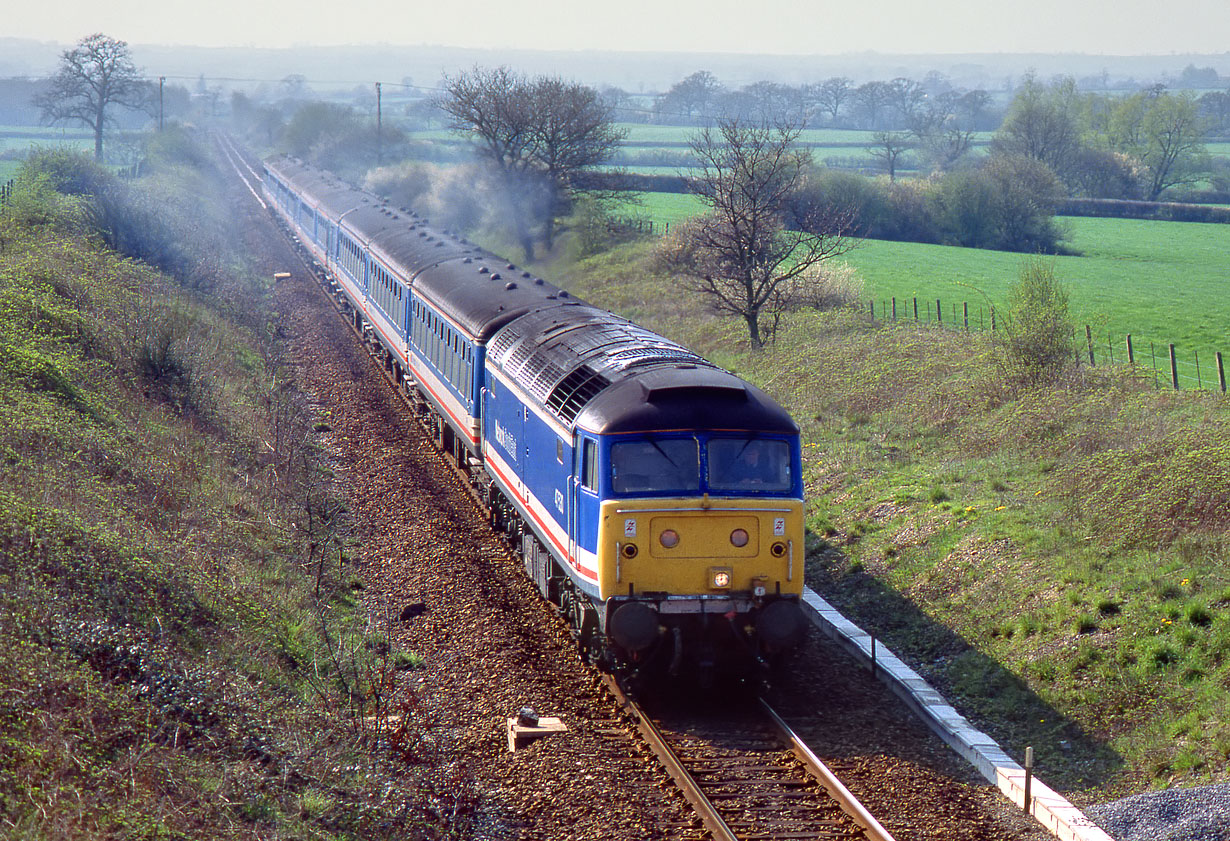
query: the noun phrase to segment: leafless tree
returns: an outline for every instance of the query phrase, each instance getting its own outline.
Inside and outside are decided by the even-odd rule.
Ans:
[[[890,176],[890,182],[895,182],[895,173],[901,158],[913,145],[906,134],[895,132],[880,131],[873,135],[874,144],[870,148],[870,154],[882,164]]]
[[[709,71],[698,71],[673,85],[659,100],[655,108],[663,118],[663,122],[677,122],[680,117],[689,122],[702,118],[711,111],[715,102],[724,92],[724,88],[720,81]]]
[[[612,113],[595,89],[549,76],[529,79],[504,67],[489,70],[478,68],[445,80],[445,93],[438,106],[452,117],[452,129],[470,134],[478,145],[480,156],[493,167],[514,207],[513,219],[519,241],[530,260],[534,252],[533,224],[540,223],[543,241],[549,249],[553,244],[557,221],[570,207],[578,174],[587,167],[608,159],[626,133],[613,124]]]
[[[853,87],[853,81],[846,77],[832,77],[814,86],[810,90],[811,97],[818,109],[828,115],[830,123],[836,124],[843,105],[849,100]]]
[[[753,347],[763,347],[767,332],[770,337],[782,313],[798,305],[806,296],[799,289],[823,262],[854,247],[852,212],[818,209],[795,230],[788,230],[783,221],[783,210],[790,194],[803,184],[811,156],[793,145],[801,130],[794,124],[743,123],[733,118],[718,121],[716,129],[703,129],[691,142],[698,169],[690,185],[710,209],[679,232],[663,251],[667,267],[680,273],[687,287],[705,296],[712,309],[744,318]]]
[[[887,83],[888,97],[891,106],[898,111],[904,125],[910,125],[915,121],[917,112],[925,108],[928,97],[921,84],[914,80],[903,77],[897,77]]]
[[[152,88],[134,64],[126,42],[97,33],[84,38],[62,54],[59,70],[52,78],[49,89],[35,98],[34,104],[41,109],[43,119],[50,123],[74,122],[89,126],[94,134],[96,160],[102,161],[104,131],[111,122],[109,108],[117,106],[148,111],[153,103]]]
[[[861,85],[852,92],[853,99],[865,119],[865,127],[869,129],[877,129],[881,113],[892,101],[892,91],[888,83],[880,81],[871,81]]]

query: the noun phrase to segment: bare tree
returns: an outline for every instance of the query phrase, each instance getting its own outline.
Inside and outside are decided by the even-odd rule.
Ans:
[[[903,77],[897,77],[887,83],[888,99],[892,107],[898,111],[903,125],[909,126],[915,122],[917,113],[924,108],[928,98],[927,93],[919,82]]]
[[[892,91],[888,83],[880,81],[871,81],[861,85],[853,91],[852,98],[865,119],[864,128],[873,129],[878,128],[881,113],[892,101]]]
[[[710,71],[698,71],[673,85],[656,104],[655,109],[666,123],[677,123],[681,117],[686,122],[692,122],[705,116],[724,91],[724,86]]]
[[[869,149],[871,155],[883,165],[890,177],[890,182],[895,182],[895,173],[901,158],[913,145],[906,134],[895,132],[880,131],[873,135],[874,144]]]
[[[50,123],[69,121],[89,126],[94,134],[96,160],[102,161],[104,131],[111,122],[109,108],[117,106],[148,111],[153,103],[152,88],[133,63],[127,43],[97,33],[86,37],[62,54],[60,68],[52,78],[50,88],[35,98],[34,104],[41,109],[43,119]]]
[[[851,95],[853,84],[852,80],[846,77],[832,77],[810,88],[811,97],[818,109],[827,114],[830,123],[836,125],[840,111]]]
[[[542,77],[530,80],[502,66],[493,70],[478,69],[445,80],[445,93],[438,106],[452,117],[452,129],[470,134],[478,144],[480,156],[492,166],[514,208],[513,221],[527,260],[534,256],[533,224],[541,223],[543,240],[549,249],[554,241],[556,221],[570,206],[577,176],[585,168],[608,159],[626,133],[614,126],[611,110],[593,88],[556,78]]]
[[[804,182],[811,155],[794,147],[801,129],[792,124],[745,124],[736,119],[719,120],[716,129],[703,129],[690,143],[698,165],[690,186],[710,208],[678,233],[665,252],[667,266],[683,274],[686,286],[704,295],[713,309],[744,318],[753,347],[763,347],[767,332],[771,337],[781,314],[799,305],[806,296],[800,288],[823,261],[848,251],[856,242],[850,235],[854,220],[851,212],[818,209],[795,230],[787,230],[782,217],[788,197]]]

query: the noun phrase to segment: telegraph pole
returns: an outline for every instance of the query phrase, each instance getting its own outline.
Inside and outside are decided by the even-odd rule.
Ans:
[[[163,90],[166,76],[159,76],[159,122],[158,126],[160,133],[163,129],[164,122],[163,99]]]

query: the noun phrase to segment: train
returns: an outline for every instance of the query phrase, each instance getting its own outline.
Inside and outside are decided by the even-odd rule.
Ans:
[[[804,567],[803,481],[799,428],[786,411],[762,390],[667,338],[589,303],[403,208],[292,157],[265,160],[262,190],[272,211],[290,233],[428,424],[437,444],[464,474],[487,507],[493,527],[509,536],[538,592],[566,617],[585,657],[608,670],[641,675],[661,672],[707,682],[720,673],[763,672],[800,645],[807,631],[801,601]]]

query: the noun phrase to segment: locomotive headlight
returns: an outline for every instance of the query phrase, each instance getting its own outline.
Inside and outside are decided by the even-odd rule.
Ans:
[[[747,531],[743,529],[736,529],[730,533],[730,541],[732,545],[738,548],[746,547],[749,541],[749,535]]]
[[[672,529],[665,529],[660,535],[660,542],[662,546],[668,549],[676,547],[679,543],[680,538],[678,533]]]
[[[630,543],[623,545],[621,551],[623,556],[628,559],[635,558],[638,553],[637,545]]]
[[[709,570],[710,585],[712,589],[728,589],[731,585],[733,574],[732,569],[727,567],[714,567]]]
[[[774,557],[781,558],[786,554],[787,548],[784,542],[775,542],[771,547],[771,553]]]

